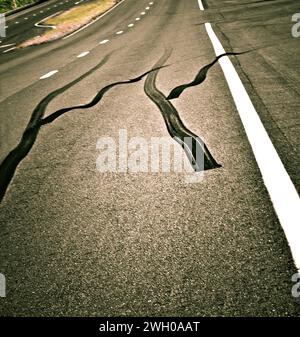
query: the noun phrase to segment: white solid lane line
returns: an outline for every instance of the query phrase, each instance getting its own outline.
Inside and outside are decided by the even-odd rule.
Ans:
[[[40,79],[44,79],[48,78],[52,76],[58,72],[58,70],[55,70],[51,71],[44,75],[40,77]]]
[[[116,32],[116,35],[119,35],[123,33],[123,31],[120,31]]]
[[[91,52],[88,51],[86,51],[81,53],[76,57],[79,58],[83,57],[89,54]]]
[[[203,0],[198,0],[198,3],[200,10],[204,11],[204,7],[202,1]]]
[[[15,43],[10,43],[12,44],[1,45],[0,48],[3,48],[15,45]]]
[[[50,18],[51,18],[55,16],[61,12],[62,11],[59,11],[55,13],[46,17],[47,18],[44,18],[36,23],[35,24],[36,27],[45,28],[45,27],[49,28],[56,29],[56,26],[52,25],[48,25],[40,24]]]
[[[260,170],[265,185],[269,194],[278,218],[287,238],[297,270],[300,269],[300,226],[299,222],[300,216],[300,198],[284,166],[265,129],[238,74],[228,56],[224,56],[219,62],[227,82],[245,130],[255,158]],[[214,32],[210,23],[205,23],[205,27],[214,49],[217,56],[221,54],[225,53],[223,46]]]
[[[11,47],[13,48],[10,48],[2,52],[2,53],[6,53],[15,49],[17,48],[15,47]]]
[[[104,39],[106,40],[102,40],[102,41],[98,43],[101,45],[106,43],[110,41],[108,39]]]

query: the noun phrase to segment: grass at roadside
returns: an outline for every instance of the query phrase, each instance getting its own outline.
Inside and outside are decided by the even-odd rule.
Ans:
[[[56,27],[46,31],[41,35],[25,41],[17,47],[25,47],[39,44],[55,40],[69,34],[74,31],[85,25],[109,9],[113,6],[119,1],[115,0],[96,0],[87,4],[79,5],[68,10],[44,21],[40,23],[41,26],[44,25]]]

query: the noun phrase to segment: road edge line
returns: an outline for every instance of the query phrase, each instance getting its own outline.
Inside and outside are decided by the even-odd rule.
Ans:
[[[282,227],[291,250],[295,265],[298,270],[300,269],[300,245],[299,241],[300,235],[300,226],[299,222],[300,216],[300,199],[297,191],[262,123],[258,114],[238,74],[228,56],[224,56],[219,62],[243,125],[264,182],[272,202],[275,211]],[[226,53],[220,41],[216,35],[210,23],[205,23],[205,28],[214,49],[216,56]]]

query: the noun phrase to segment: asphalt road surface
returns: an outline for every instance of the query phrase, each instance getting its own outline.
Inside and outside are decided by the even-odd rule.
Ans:
[[[291,207],[290,219],[281,215],[286,205],[297,205],[299,184],[300,39],[292,36],[292,15],[300,11],[299,2],[290,0],[259,1],[137,0],[125,0],[93,24],[68,38],[38,46],[21,49],[11,49],[22,40],[42,33],[35,23],[56,12],[76,5],[74,0],[47,2],[8,17],[7,38],[2,39],[0,45],[0,165],[2,194],[0,222],[0,272],[6,277],[6,297],[0,298],[0,315],[47,316],[53,315],[126,316],[300,316],[300,297],[292,296],[293,276],[297,271],[297,244],[296,211]],[[170,137],[167,126],[169,117],[171,133],[184,131],[176,121],[177,115],[189,131],[202,138],[216,164],[206,170],[200,182],[187,182],[187,173],[171,172],[98,172],[96,165],[100,150],[96,148],[98,139],[106,136],[118,139],[120,129],[126,130],[129,138]],[[262,135],[256,123],[249,127],[246,116],[241,116],[238,106],[238,97],[245,98],[244,90],[231,84],[230,59],[283,165],[283,170],[277,170],[278,159],[258,157],[260,149],[269,148],[264,141],[254,144],[253,134]],[[225,51],[237,54],[222,57],[207,69],[201,69],[215,60],[216,55],[209,29],[209,22]],[[184,90],[177,99],[166,100],[173,88],[193,81],[201,68],[198,79]],[[80,105],[78,109],[64,110],[55,115],[50,115],[61,109]],[[268,176],[274,174],[280,180],[268,182]],[[289,188],[285,189],[286,180],[283,171],[290,179]],[[288,236],[285,226],[290,224],[294,226]],[[99,92],[102,96],[87,106]],[[278,204],[270,199],[277,193]],[[141,76],[155,67],[164,66]],[[102,89],[117,82],[125,82]]]

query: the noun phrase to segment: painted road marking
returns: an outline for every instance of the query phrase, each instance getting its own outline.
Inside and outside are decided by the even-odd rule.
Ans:
[[[119,35],[123,33],[123,31],[120,31],[116,32],[117,35]]]
[[[108,39],[104,39],[106,40],[101,40],[103,41],[99,42],[100,45],[105,44],[110,41]]]
[[[145,15],[146,13],[145,12],[141,12],[141,15]]]
[[[265,129],[238,74],[228,56],[224,56],[219,62],[233,98],[245,130],[254,155],[262,176],[265,185],[269,194],[278,218],[287,238],[297,270],[300,269],[300,227],[299,223],[300,215],[300,198],[282,162]],[[216,56],[225,53],[223,46],[214,32],[210,23],[205,23],[205,27],[208,35],[211,40]]]
[[[59,11],[51,15],[46,17],[47,18],[44,18],[36,23],[35,24],[36,27],[44,28],[45,27],[56,29],[56,26],[52,25],[48,25],[40,24],[50,18],[54,17],[55,16],[61,12],[62,11]]]
[[[149,7],[144,8],[147,10],[148,10],[151,8]]]
[[[11,47],[13,48],[10,48],[2,52],[2,53],[6,53],[15,49],[17,48],[15,47]]]
[[[44,75],[40,77],[40,79],[44,79],[48,78],[52,76],[58,72],[58,70],[55,70],[51,71]]]
[[[81,53],[76,57],[79,58],[83,57],[89,54],[91,52],[88,51],[86,51]]]
[[[8,44],[0,46],[0,48],[3,48],[15,45],[15,43],[10,43],[12,44]]]
[[[133,27],[134,25],[135,24],[131,23],[127,26],[129,27]]]
[[[139,21],[141,19],[138,17],[134,20]]]
[[[198,0],[198,3],[200,10],[204,11],[202,10],[204,10],[204,6],[203,5],[202,0]]]

